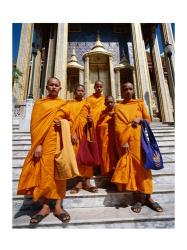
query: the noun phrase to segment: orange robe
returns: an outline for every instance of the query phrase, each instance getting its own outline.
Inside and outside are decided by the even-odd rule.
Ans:
[[[82,138],[83,132],[83,130],[87,122],[87,116],[90,115],[92,116],[94,127],[96,128],[99,117],[101,113],[105,108],[104,102],[105,98],[104,96],[97,97],[96,98],[94,94],[88,97],[87,96],[85,103],[82,108],[74,122],[72,126],[72,134],[76,133],[79,141],[80,142]],[[79,171],[81,175],[89,178],[93,177],[93,167],[95,166],[82,165],[84,166],[79,166]]]
[[[90,104],[91,114],[93,121],[95,127],[97,127],[97,123],[99,119],[101,113],[106,107],[104,103],[105,102],[105,98],[102,94],[100,97],[96,97],[95,94],[92,94],[92,95],[86,98],[86,101]]]
[[[42,197],[49,199],[62,199],[65,197],[66,187],[66,180],[55,180],[54,175],[54,158],[56,150],[57,136],[57,132],[54,126],[55,125],[54,120],[59,119],[71,119],[68,111],[63,108],[65,103],[66,102],[59,98],[54,99],[50,98],[44,98],[35,102],[32,113],[31,122],[31,148],[25,160],[19,181],[18,186],[17,194],[26,195],[32,195],[34,201],[38,201]],[[37,145],[42,145],[42,156],[36,163],[33,159],[33,154],[35,150]]]
[[[99,147],[101,154],[101,173],[102,175],[106,175],[112,171],[115,167],[117,163],[117,154],[115,142],[114,125],[114,116],[110,116],[106,108],[101,114],[97,124],[97,135]]]
[[[86,102],[86,100],[84,99],[80,101],[75,100],[71,100],[67,102],[66,106],[68,110],[70,110],[73,121],[73,128],[74,126],[74,122],[78,123],[78,119],[79,121],[79,130],[76,130],[76,132],[78,139],[78,143],[74,145],[73,145],[75,153],[75,155],[77,155],[80,143],[80,141],[82,137],[83,128],[87,121],[87,116],[88,112]],[[93,176],[93,168],[92,166],[84,165],[79,165],[78,167],[80,175],[85,177],[89,178]],[[82,108],[86,105],[86,107],[84,108],[82,114],[81,112]],[[73,131],[72,132],[74,135],[75,130],[72,128]],[[85,110],[86,108],[86,113],[85,115]]]
[[[117,184],[117,186],[120,191],[124,190],[135,191],[139,191],[148,194],[152,194],[152,175],[150,170],[145,170],[143,163],[141,148],[141,127],[139,124],[136,129],[131,126],[131,122],[136,118],[143,118],[150,122],[150,118],[147,112],[143,100],[138,99],[133,101],[133,99],[128,102],[123,101],[122,103],[116,105],[115,110],[115,134],[117,147],[120,158],[118,162],[113,176],[111,181]],[[127,142],[129,143],[129,152],[124,154],[122,150],[122,146]]]

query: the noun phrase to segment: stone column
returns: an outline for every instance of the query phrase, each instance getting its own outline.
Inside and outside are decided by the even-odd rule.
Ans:
[[[17,68],[22,74],[23,75],[18,78],[18,80],[14,85],[13,91],[13,95],[16,100],[17,105],[18,104],[22,104],[25,102],[27,95],[28,79],[29,71],[31,56],[32,43],[33,27],[35,25],[28,23],[23,23],[22,25],[21,32],[19,48],[17,62]]]
[[[116,69],[116,77],[117,91],[117,98],[115,99],[120,100],[121,98],[121,90],[120,75],[120,70],[118,69]]]
[[[58,78],[61,82],[62,89],[60,92],[59,96],[65,99],[66,99],[67,85],[67,55],[68,29],[68,25],[66,22],[65,24],[59,23],[58,26],[57,35],[56,54],[55,61],[55,65],[54,76]]]
[[[111,93],[115,100],[116,100],[116,92],[115,85],[114,72],[113,61],[113,57],[111,56],[109,56],[109,61],[110,75],[111,89]]]
[[[163,122],[173,122],[173,115],[171,111],[172,109],[171,104],[168,99],[167,97],[169,96],[168,90],[166,87],[166,85],[164,75],[160,53],[157,36],[153,33],[152,35],[151,50],[153,61],[154,70],[155,74],[157,87],[158,93],[159,103],[161,114],[162,123]]]
[[[138,92],[137,88],[136,79],[135,71],[134,68],[132,72],[133,76],[133,80],[135,93],[135,97],[138,98]]]
[[[164,44],[164,46],[167,42],[173,46],[173,52],[171,56],[171,58],[174,70],[175,70],[175,46],[173,34],[172,30],[171,25],[170,23],[162,23],[161,28],[163,36]]]
[[[143,40],[141,28],[141,24],[137,23],[133,24],[131,24],[132,28],[132,38],[133,44],[134,60],[136,77],[136,81],[138,93],[138,97],[144,99],[145,103],[145,104],[152,118],[153,117],[153,113],[152,111],[151,104],[150,79],[148,70],[146,54],[145,49],[145,45]]]
[[[89,96],[90,92],[89,94],[89,56],[86,56],[85,59],[85,94],[86,92],[85,96]]]
[[[42,39],[42,33],[40,29],[36,27],[36,28],[33,39],[33,44],[34,42],[32,49],[32,64],[31,73],[32,71],[31,78],[31,84],[29,87],[29,98],[33,98],[35,100],[39,98],[40,96],[40,86],[41,68],[41,57]]]
[[[172,54],[169,59],[168,55],[164,52],[166,61],[167,73],[168,71],[169,86],[171,93],[172,98],[173,106],[175,105],[175,85],[173,77],[174,74],[175,76],[175,51],[174,40],[171,25],[170,23],[162,23],[161,26],[162,35],[163,39],[163,46],[165,49],[165,44],[167,43],[171,44],[173,49]]]
[[[37,52],[35,67],[34,76],[34,81],[33,92],[34,100],[40,98],[40,86],[41,70],[41,52],[39,49]]]
[[[79,69],[79,84],[82,84],[83,86],[84,82],[84,71],[81,69]]]
[[[52,75],[53,77],[54,72],[55,56],[56,40],[56,36],[57,36],[56,32],[56,28],[53,26],[51,26],[49,42],[48,49],[47,62],[46,71],[45,80],[44,95],[46,95],[46,87],[47,81]]]

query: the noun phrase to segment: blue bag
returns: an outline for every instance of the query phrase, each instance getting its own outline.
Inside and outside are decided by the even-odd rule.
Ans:
[[[146,120],[142,120],[142,124],[141,122],[142,128],[141,142],[142,148],[144,163],[145,170],[146,169],[159,170],[163,168],[164,168],[163,163],[162,155],[161,154],[157,143],[153,133],[147,121]],[[146,133],[147,131],[147,135]]]

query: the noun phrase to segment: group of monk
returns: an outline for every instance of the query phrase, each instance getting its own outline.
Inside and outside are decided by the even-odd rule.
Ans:
[[[119,191],[129,191],[133,192],[134,198],[134,203],[131,207],[132,211],[139,214],[144,204],[158,212],[162,212],[163,208],[151,198],[152,191],[152,176],[151,171],[144,168],[141,147],[141,122],[143,118],[150,122],[150,117],[147,112],[143,100],[139,99],[134,99],[134,85],[129,82],[122,84],[122,91],[124,100],[116,104],[112,96],[103,96],[104,83],[100,80],[96,81],[94,87],[95,93],[85,99],[85,89],[84,85],[76,85],[74,92],[74,100],[65,101],[58,97],[61,87],[60,81],[55,76],[48,79],[46,88],[48,92],[47,97],[36,101],[33,108],[30,127],[31,135],[31,147],[25,160],[19,180],[17,194],[26,195],[32,195],[34,203],[42,199],[42,207],[40,211],[31,217],[30,224],[36,225],[51,212],[50,205],[50,199],[55,202],[54,210],[53,214],[64,223],[70,222],[70,215],[63,207],[63,202],[66,192],[66,180],[62,180],[56,179],[54,174],[55,164],[55,156],[57,145],[57,135],[61,130],[61,119],[69,120],[70,134],[61,136],[70,136],[74,151],[75,156],[78,157],[81,149],[84,154],[84,148],[81,143],[85,132],[85,126],[90,131],[94,131],[98,149],[100,160],[99,166],[101,175],[108,176],[113,184],[115,183]],[[92,192],[98,192],[98,187],[91,185],[91,179],[94,175],[94,164],[88,164],[78,164],[79,175],[77,178],[77,184],[69,191],[75,195],[82,189]]]

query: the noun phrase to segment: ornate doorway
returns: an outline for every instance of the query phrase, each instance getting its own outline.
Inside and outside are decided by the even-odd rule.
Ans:
[[[109,67],[108,63],[97,63],[99,64],[90,63],[90,75],[89,80],[90,78],[89,88],[89,92],[92,93],[94,92],[94,85],[95,81],[100,80],[104,82],[104,88],[103,93],[104,95],[108,95],[111,94],[110,79]]]

